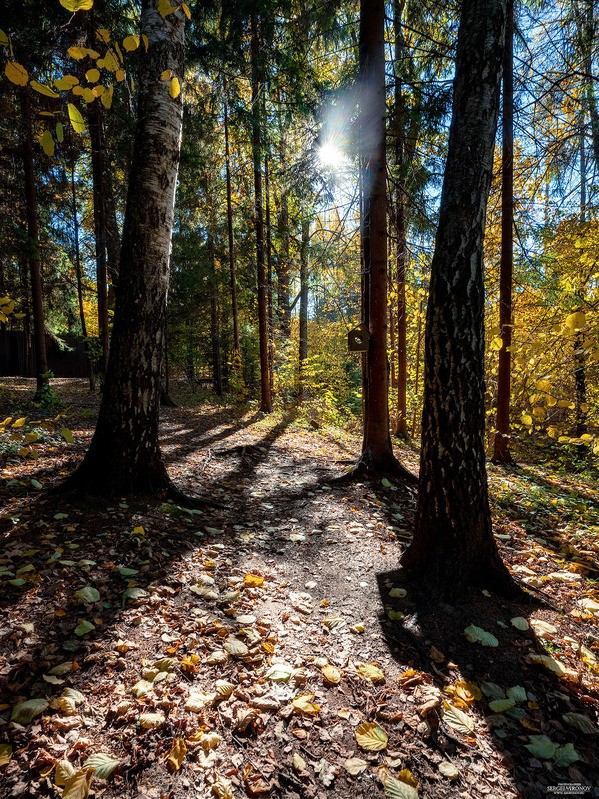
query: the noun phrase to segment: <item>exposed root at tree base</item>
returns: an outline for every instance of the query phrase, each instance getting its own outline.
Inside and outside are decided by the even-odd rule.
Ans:
[[[198,497],[191,497],[180,490],[173,483],[169,483],[166,493],[166,498],[173,501],[177,506],[192,510],[200,510],[204,508],[222,509],[226,508],[223,504],[202,498]]]
[[[351,470],[334,478],[329,478],[326,482],[338,485],[348,484],[355,480],[385,477],[398,480],[407,486],[416,486],[418,482],[417,476],[404,467],[395,457],[386,458],[382,461],[378,462],[373,459],[363,455]]]

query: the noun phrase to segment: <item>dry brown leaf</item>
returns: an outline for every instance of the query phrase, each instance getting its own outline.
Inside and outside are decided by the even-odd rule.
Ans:
[[[186,745],[184,739],[179,737],[174,739],[170,750],[166,760],[168,769],[173,772],[180,770],[188,750]]]

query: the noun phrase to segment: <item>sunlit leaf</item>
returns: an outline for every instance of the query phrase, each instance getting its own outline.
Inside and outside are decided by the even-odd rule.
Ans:
[[[353,776],[356,776],[364,772],[368,766],[367,762],[360,758],[348,758],[343,764],[346,771]]]
[[[178,737],[174,739],[171,748],[167,757],[167,764],[170,771],[179,771],[187,753],[187,747],[183,738]]]
[[[31,80],[29,85],[32,89],[41,94],[53,98],[58,98],[59,94],[50,88],[50,87],[35,80]]]
[[[71,12],[90,10],[93,6],[94,0],[59,0],[60,4],[66,9]]]
[[[298,713],[309,716],[319,714],[320,706],[312,701],[314,698],[314,694],[302,694],[292,700],[292,705]]]
[[[178,97],[181,91],[180,81],[177,77],[173,77],[170,83],[169,93],[172,98],[175,99]]]
[[[104,780],[107,780],[117,768],[121,765],[121,761],[117,758],[107,753],[100,752],[90,755],[84,763],[84,768],[94,768],[94,776]]]
[[[126,51],[129,52],[136,50],[139,46],[140,42],[139,36],[135,35],[131,35],[123,39],[123,46]]]
[[[74,593],[74,598],[83,604],[92,604],[100,600],[100,595],[96,588],[91,586],[87,586],[81,589],[80,589]]]
[[[357,729],[355,733],[356,743],[363,749],[367,751],[382,751],[388,746],[388,736],[382,727],[374,722],[363,722]]]
[[[83,768],[78,771],[66,781],[62,795],[62,799],[86,799],[89,793],[91,783],[94,773],[93,769]]]
[[[68,103],[68,111],[69,119],[73,128],[76,133],[82,133],[85,129],[85,124],[83,118],[81,114],[75,105]]]
[[[27,71],[23,66],[16,62],[12,61],[8,61],[5,67],[5,76],[14,84],[21,86],[26,86],[29,81],[29,76]]]
[[[457,731],[465,735],[470,734],[474,729],[474,721],[468,714],[458,708],[448,704],[446,704],[442,710],[442,715],[444,722]]]
[[[384,781],[385,799],[418,799],[418,791],[416,787],[406,782],[397,779],[391,776],[387,776]]]

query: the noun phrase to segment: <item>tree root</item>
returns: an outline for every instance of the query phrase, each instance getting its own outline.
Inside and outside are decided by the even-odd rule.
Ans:
[[[361,479],[370,479],[378,477],[386,477],[398,480],[408,487],[416,486],[418,482],[418,477],[401,464],[394,456],[388,457],[381,461],[377,461],[373,458],[363,454],[355,465],[347,472],[334,478],[330,478],[326,481],[331,484],[342,485]]]

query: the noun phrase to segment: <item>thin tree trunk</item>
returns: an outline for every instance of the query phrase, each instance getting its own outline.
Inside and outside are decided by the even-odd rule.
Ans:
[[[223,395],[222,374],[222,369],[220,345],[219,305],[218,300],[218,287],[216,265],[215,242],[214,243],[215,229],[215,222],[212,218],[211,225],[211,229],[209,233],[208,244],[210,267],[210,291],[211,325],[212,361],[213,373],[213,387],[215,392],[219,397]]]
[[[507,0],[506,15],[506,34],[503,64],[503,93],[502,170],[502,199],[499,319],[502,344],[499,354],[497,405],[493,459],[495,463],[509,464],[514,462],[509,448],[510,435],[511,373],[511,352],[513,325],[512,292],[513,270],[513,234],[514,212],[513,196],[514,188],[513,121],[513,46],[514,24],[514,0]]]
[[[95,433],[84,461],[65,487],[103,495],[152,494],[159,492],[173,492],[160,452],[158,427],[172,228],[182,126],[182,96],[171,97],[172,84],[160,77],[166,68],[182,83],[184,71],[184,12],[180,9],[162,18],[153,0],[142,0],[141,33],[148,37],[149,49],[140,48],[138,117],[130,176],[120,261],[120,284],[116,299],[113,333],[104,389]]]
[[[308,285],[309,263],[309,230],[310,224],[308,218],[302,221],[302,230],[300,250],[300,287],[299,310],[299,394],[301,395],[304,389],[304,370],[305,362],[308,356]]]
[[[233,331],[234,359],[234,371],[242,378],[242,370],[238,315],[234,241],[231,180],[230,167],[227,90],[226,78],[224,78],[224,127],[225,149],[226,188],[227,200],[227,218],[228,248],[230,279],[231,308]]]
[[[575,402],[576,436],[580,437],[588,432],[587,416],[586,364],[584,334],[581,330],[575,334],[574,353]],[[587,171],[586,152],[584,130],[584,113],[582,119],[580,142],[580,167],[581,177],[580,200],[580,222],[585,225],[587,219],[587,202],[586,193]],[[581,309],[584,304],[584,289],[582,285],[577,292]],[[583,454],[586,448],[583,444],[579,451]]]
[[[415,361],[414,396],[416,402],[418,401],[420,386],[420,368],[422,348],[422,325],[424,310],[424,301],[420,300],[418,311],[416,344]],[[418,416],[415,408],[413,415],[412,432],[412,436],[415,437],[417,432]]]
[[[425,338],[425,381],[419,487],[414,540],[402,558],[402,564],[411,570],[423,591],[461,597],[471,585],[513,594],[516,587],[500,557],[492,530],[485,463],[483,234],[493,163],[493,153],[498,114],[500,81],[505,35],[506,0],[463,0],[459,27],[451,127],[431,276]]]
[[[260,38],[258,28],[258,19],[254,13],[251,22],[251,80],[252,114],[252,147],[254,179],[256,248],[258,295],[258,308],[260,363],[261,411],[269,414],[272,410],[272,401],[269,368],[267,301],[267,280],[265,262],[264,219],[262,181],[262,154],[260,100],[261,85],[259,64],[260,54]]]
[[[45,338],[45,321],[43,301],[42,275],[40,258],[39,225],[38,221],[33,149],[32,113],[29,89],[21,89],[20,96],[22,119],[22,154],[24,169],[25,204],[28,240],[28,256],[31,293],[31,303],[35,349],[36,400],[41,401],[45,399],[49,390],[49,377]]]
[[[283,187],[281,191],[279,222],[280,252],[277,259],[277,314],[282,335],[287,342],[291,335],[290,286],[290,247],[289,224],[289,200],[287,187]],[[280,153],[281,163],[281,168],[285,170],[286,160],[286,151],[285,142],[282,140]]]
[[[89,349],[89,344],[84,306],[83,289],[83,279],[80,255],[79,230],[75,178],[75,164],[73,160],[71,167],[71,182],[73,227],[75,258],[75,266],[80,323],[88,363],[90,391],[95,391],[94,367]]]
[[[394,472],[405,479],[413,479],[412,475],[400,465],[393,455],[389,426],[387,336],[387,290],[388,284],[387,261],[386,175],[385,129],[386,105],[385,84],[384,29],[385,5],[383,0],[362,0],[360,8],[360,81],[361,85],[360,112],[360,146],[363,198],[363,222],[361,231],[364,280],[364,320],[370,333],[366,360],[364,394],[364,425],[362,451],[358,464],[350,475],[367,470]]]
[[[101,113],[95,101],[90,105],[88,114],[91,151],[93,191],[94,227],[98,321],[99,340],[101,349],[101,363],[100,368],[101,384],[103,384],[108,362],[110,340],[108,306],[108,275],[106,237],[106,220],[104,195],[105,179],[105,171],[104,162],[105,154],[104,137]]]
[[[24,341],[24,373],[26,377],[30,377],[34,376],[34,370],[32,346],[32,335],[31,330],[32,326],[31,315],[31,301],[29,287],[29,264],[23,256],[19,261],[20,269],[20,274],[21,290],[23,298],[23,311],[25,315],[23,319]]]
[[[266,262],[267,284],[267,327],[268,333],[269,375],[271,396],[274,392],[274,360],[275,356],[274,341],[273,284],[272,253],[272,238],[271,223],[270,200],[270,185],[269,164],[268,151],[265,155],[264,172],[264,188],[265,210],[266,236]],[[263,118],[267,119],[265,113]]]
[[[406,302],[407,229],[406,218],[406,205],[404,184],[405,178],[404,152],[405,146],[405,110],[401,78],[398,72],[403,66],[404,52],[403,33],[401,19],[404,5],[403,0],[394,0],[394,9],[395,67],[396,71],[394,93],[395,129],[395,157],[397,169],[397,180],[395,196],[395,217],[397,289],[397,409],[394,435],[404,439],[408,437],[407,422],[407,335]]]

